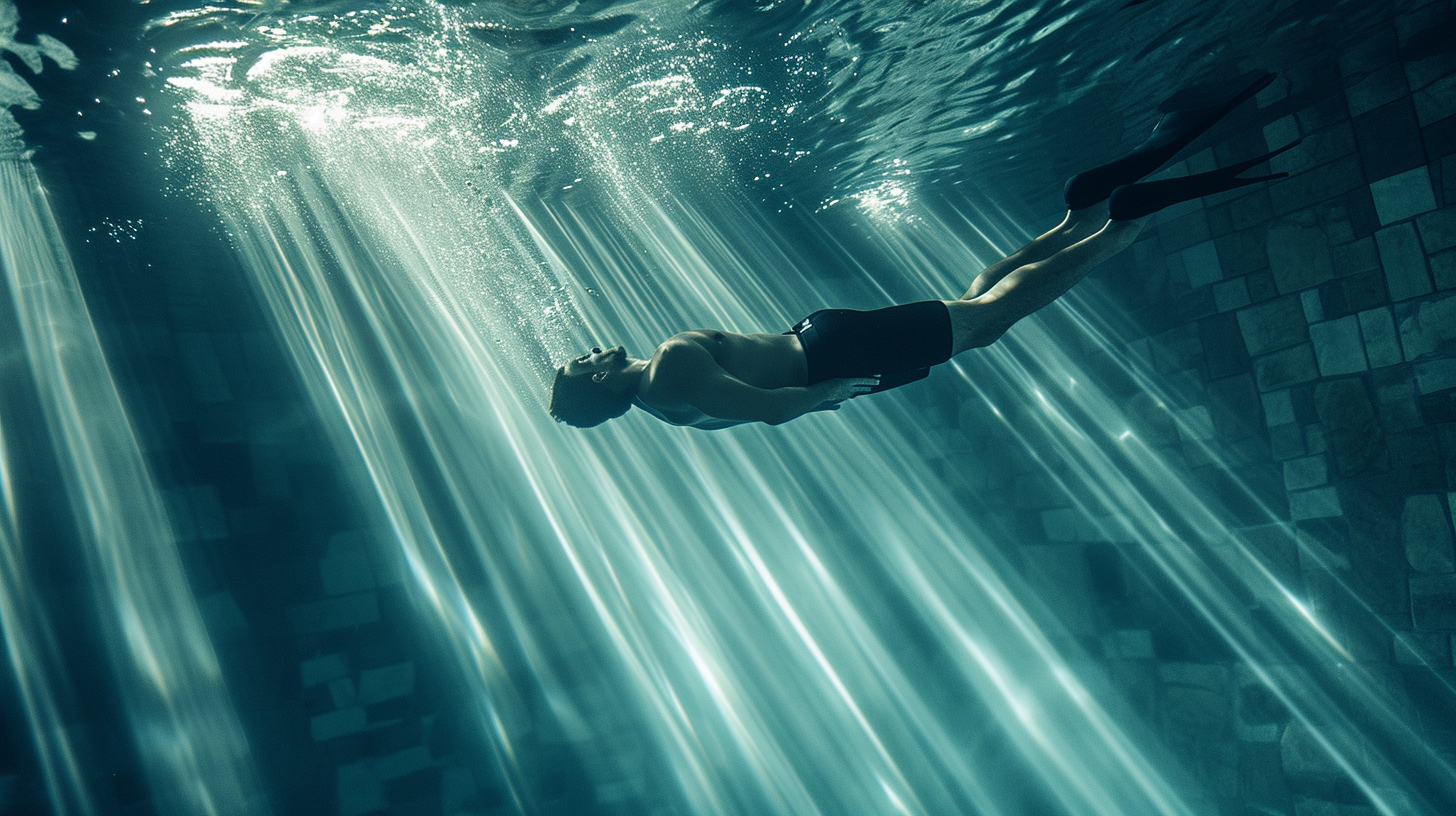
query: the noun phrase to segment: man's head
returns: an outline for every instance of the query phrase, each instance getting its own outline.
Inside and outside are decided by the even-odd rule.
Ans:
[[[632,362],[622,346],[604,351],[598,348],[558,368],[553,386],[549,412],[557,420],[579,428],[593,427],[627,412],[632,406],[636,391],[636,380],[626,372]]]

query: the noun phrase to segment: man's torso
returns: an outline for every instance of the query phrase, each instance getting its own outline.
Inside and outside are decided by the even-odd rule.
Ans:
[[[792,334],[740,334],[715,330],[694,330],[675,335],[659,346],[649,363],[637,396],[649,409],[670,423],[703,428],[720,428],[743,423],[709,416],[696,409],[670,378],[660,376],[657,363],[678,344],[692,344],[707,350],[715,363],[729,375],[749,385],[763,389],[806,386],[807,368],[803,349],[797,336]]]

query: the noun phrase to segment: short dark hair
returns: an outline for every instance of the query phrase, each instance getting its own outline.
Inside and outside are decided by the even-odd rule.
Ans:
[[[632,406],[633,400],[631,395],[614,393],[603,384],[593,380],[590,372],[568,375],[563,367],[557,367],[549,408],[550,414],[558,421],[580,428],[592,427],[626,413]]]

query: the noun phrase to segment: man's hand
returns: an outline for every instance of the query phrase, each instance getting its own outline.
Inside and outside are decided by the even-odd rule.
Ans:
[[[827,380],[810,387],[821,393],[822,401],[810,411],[822,411],[837,410],[840,403],[853,397],[869,393],[870,389],[879,384],[879,377],[867,377],[863,378],[848,378]]]

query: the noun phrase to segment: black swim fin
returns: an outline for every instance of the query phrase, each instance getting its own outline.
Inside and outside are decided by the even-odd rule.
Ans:
[[[1159,108],[1163,115],[1148,138],[1130,153],[1114,161],[1073,176],[1065,185],[1064,198],[1070,210],[1082,209],[1104,200],[1118,187],[1135,183],[1168,163],[1183,149],[1241,104],[1251,98],[1274,80],[1275,74],[1261,71],[1247,74],[1230,83],[1206,83],[1183,90],[1164,101]]]
[[[1237,178],[1240,174],[1300,144],[1301,139],[1255,158],[1216,170],[1189,176],[1138,183],[1117,188],[1110,196],[1109,205],[1111,220],[1130,220],[1143,217],[1173,204],[1261,182],[1287,177],[1289,173],[1283,172],[1246,178]]]

